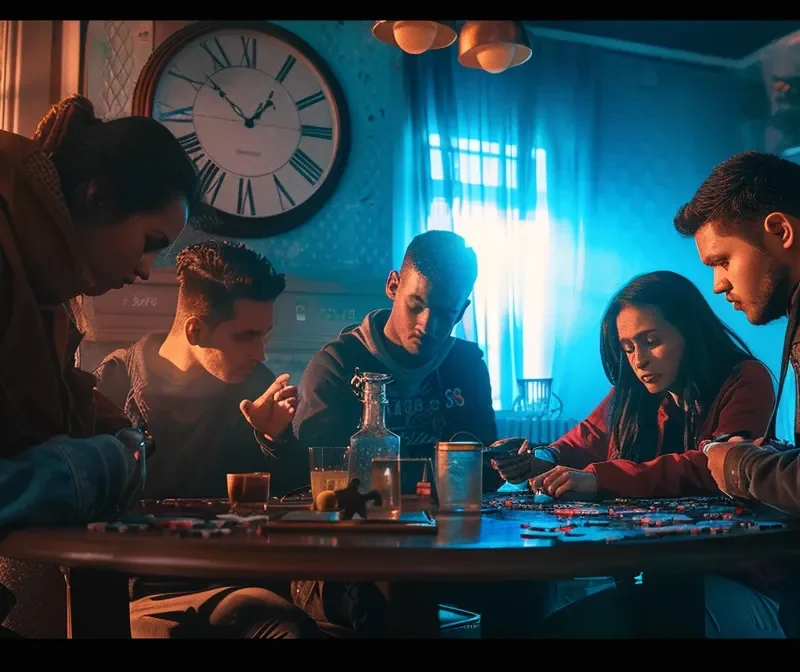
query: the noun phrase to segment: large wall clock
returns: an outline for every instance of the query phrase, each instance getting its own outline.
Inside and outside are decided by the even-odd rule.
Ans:
[[[172,35],[155,50],[139,76],[132,103],[133,115],[150,116],[163,123],[180,141],[199,171],[204,200],[213,216],[201,219],[203,231],[245,238],[269,237],[304,224],[331,196],[343,172],[349,151],[349,120],[344,94],[328,66],[311,47],[292,33],[265,21],[195,22]]]

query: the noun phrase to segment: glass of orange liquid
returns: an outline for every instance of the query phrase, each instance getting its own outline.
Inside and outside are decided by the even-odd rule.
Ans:
[[[319,494],[326,491],[333,491],[345,489],[348,484],[347,453],[348,447],[320,446],[309,448],[309,457],[312,497],[316,509]]]
[[[270,491],[270,472],[253,472],[249,473],[227,473],[227,484],[228,498],[232,508],[243,507],[252,508],[250,507],[266,508],[269,501]]]

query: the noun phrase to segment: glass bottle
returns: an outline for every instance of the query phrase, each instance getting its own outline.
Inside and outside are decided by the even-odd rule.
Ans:
[[[400,465],[400,437],[389,430],[385,425],[386,385],[394,381],[390,375],[381,373],[361,373],[357,367],[350,386],[363,403],[363,413],[359,430],[351,437],[348,462],[348,479],[358,478],[360,482],[359,491],[364,493],[374,489],[380,493],[382,500],[380,508],[373,503],[368,505],[368,516],[372,518],[398,518],[401,512]]]

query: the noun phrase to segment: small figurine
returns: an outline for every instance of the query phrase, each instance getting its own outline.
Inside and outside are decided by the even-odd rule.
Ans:
[[[335,491],[342,520],[351,520],[357,513],[362,519],[367,520],[366,503],[371,500],[376,506],[381,506],[382,502],[382,498],[379,492],[374,490],[362,495],[358,489],[361,483],[358,478],[353,478],[345,489]]]
[[[326,490],[318,493],[315,503],[317,511],[335,511],[337,508],[337,497],[335,492],[331,490]]]

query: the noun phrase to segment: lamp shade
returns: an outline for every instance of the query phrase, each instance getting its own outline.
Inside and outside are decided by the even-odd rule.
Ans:
[[[429,50],[446,48],[455,42],[457,35],[454,21],[389,21],[383,20],[376,22],[373,28],[373,35],[379,40],[392,46],[396,46],[407,53],[414,54],[420,54]]]
[[[527,32],[519,22],[509,21],[467,21],[462,28],[459,38],[459,63],[466,67],[480,69],[496,74],[526,62],[531,56],[532,52]]]

